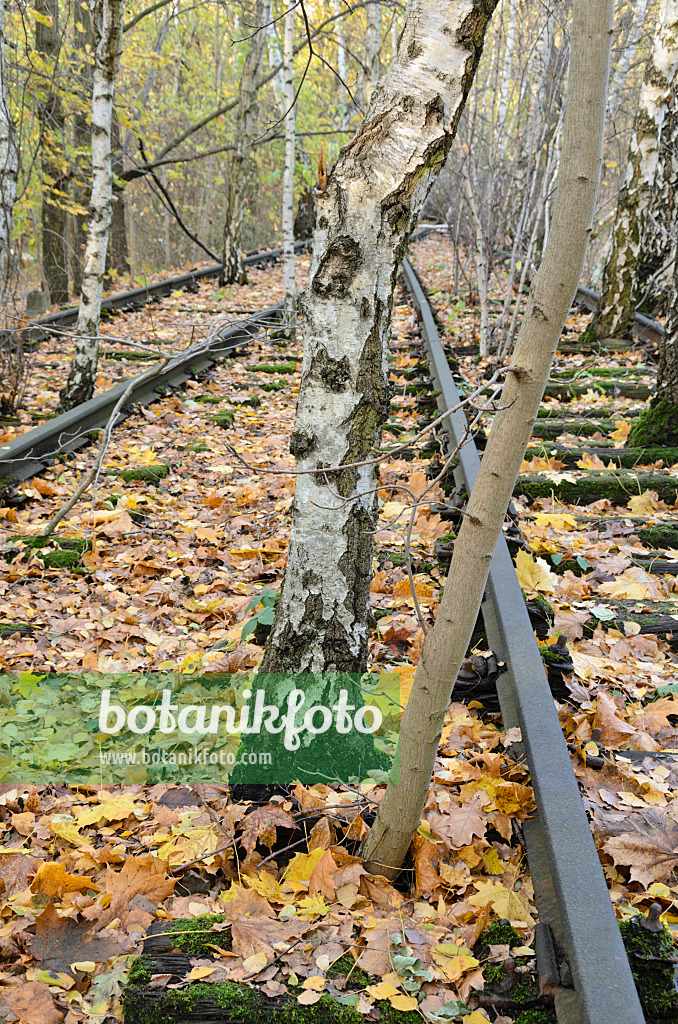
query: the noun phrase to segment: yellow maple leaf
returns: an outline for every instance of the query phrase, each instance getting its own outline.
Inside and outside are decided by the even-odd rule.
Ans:
[[[650,590],[644,583],[628,579],[619,578],[618,580],[599,584],[599,592],[607,596],[619,599],[623,599],[640,600],[651,599]]]
[[[473,1011],[470,1015],[463,1017],[464,1024],[488,1024],[489,1018],[483,1010],[478,1009]]]
[[[111,821],[121,821],[128,817],[136,811],[141,810],[136,803],[135,798],[132,794],[105,795],[101,803],[76,810],[74,815],[80,827],[86,827],[102,820]]]
[[[497,882],[476,881],[475,885],[477,893],[467,898],[470,903],[476,906],[484,907],[491,903],[498,916],[513,921],[523,922],[531,927],[534,923],[533,919],[530,913],[529,905],[519,892],[509,889]]]
[[[49,827],[53,834],[76,846],[80,845],[86,842],[77,827],[73,819],[70,815],[56,815],[50,820]]]
[[[405,578],[397,582],[393,589],[393,595],[397,597],[411,598],[411,588],[409,579]],[[432,597],[434,590],[431,586],[415,576],[414,579],[416,593],[418,597],[423,599]]]
[[[612,440],[626,441],[630,432],[631,426],[630,422],[622,420],[616,420],[615,425],[616,429],[609,435]]]
[[[540,527],[545,526],[550,526],[557,530],[570,530],[577,529],[577,522],[573,515],[562,513],[539,513],[535,519],[535,525]]]
[[[534,559],[525,551],[521,548],[516,555],[516,575],[522,590],[529,596],[536,593],[553,594],[557,578],[555,574],[550,571],[543,559]]]
[[[330,908],[327,905],[323,896],[319,893],[313,896],[306,896],[298,902],[299,913],[298,917],[308,917],[323,916],[328,913]]]
[[[589,452],[584,452],[581,459],[576,462],[577,467],[585,469],[593,469],[600,470],[605,469],[605,465],[601,459],[596,455],[592,456]]]
[[[629,508],[634,514],[639,515],[649,514],[655,511],[666,509],[668,506],[659,497],[657,492],[647,490],[642,493],[631,498],[627,503]]]
[[[288,866],[283,876],[283,881],[286,883],[303,882],[308,883],[311,874],[316,865],[323,855],[325,851],[321,848],[317,848],[308,854],[296,854]]]

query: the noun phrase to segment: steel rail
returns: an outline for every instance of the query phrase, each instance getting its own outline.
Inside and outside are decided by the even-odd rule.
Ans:
[[[0,478],[11,478],[13,482],[22,482],[43,471],[57,454],[72,451],[89,443],[88,431],[105,427],[118,401],[130,384],[129,378],[110,389],[0,446]],[[180,353],[153,378],[141,381],[144,374],[138,375],[139,385],[130,395],[126,408],[128,415],[133,405],[148,405],[160,398],[159,389],[178,386],[197,373],[212,365],[218,355],[240,347],[255,337],[262,325],[279,321],[283,311],[283,303],[279,303],[218,333],[197,352],[189,350],[184,354]]]
[[[156,299],[166,297],[175,291],[188,289],[193,284],[202,279],[218,276],[224,266],[219,263],[171,277],[149,285],[111,295],[103,299],[101,305],[102,311],[115,310],[123,311],[139,308]],[[74,306],[21,323],[15,330],[28,331],[35,337],[39,328],[44,334],[48,334],[51,328],[67,326],[77,322],[79,307]],[[243,261],[246,266],[253,266],[275,261],[283,255],[284,249],[280,247],[270,250],[265,250],[247,255]],[[309,245],[309,240],[295,242],[295,252],[299,252]]]
[[[501,536],[495,550],[482,609],[487,639],[495,654],[506,663],[508,671],[497,679],[497,689],[505,728],[519,726],[537,806],[537,815],[524,823],[524,838],[540,921],[549,925],[556,943],[563,949],[569,970],[561,968],[561,984],[554,995],[558,1024],[645,1024],[643,1014],[613,908],[528,613],[505,539]],[[413,303],[418,312],[440,410],[453,408],[460,400],[424,290],[407,260],[403,262],[403,275]],[[460,449],[454,481],[470,494],[481,462],[474,442],[470,439]],[[445,420],[453,449],[466,437],[466,422],[460,411]]]

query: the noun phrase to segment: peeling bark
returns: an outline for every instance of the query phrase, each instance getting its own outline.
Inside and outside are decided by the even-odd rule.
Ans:
[[[678,0],[663,0],[653,51],[648,61],[630,145],[625,182],[618,201],[611,256],[604,271],[600,310],[586,332],[589,338],[619,337],[630,336],[637,300],[637,282],[641,259],[644,227],[658,165],[661,135],[678,63]]]
[[[227,174],[227,194],[222,256],[223,269],[219,280],[220,284],[245,283],[246,274],[242,256],[241,236],[246,194],[250,176],[251,148],[257,113],[257,78],[261,65],[268,32],[267,26],[271,16],[271,0],[257,0],[255,19],[256,33],[252,36],[244,65],[240,85],[238,110],[235,133],[236,146]]]
[[[605,110],[615,0],[575,0],[571,58],[562,157],[550,236],[538,274],[534,278],[501,401],[462,524],[434,628],[427,635],[408,704],[401,721],[398,755],[399,777],[390,781],[364,848],[366,870],[396,877],[419,823],[431,779],[446,709],[475,625],[493,555],[547,381],[560,334],[578,285],[593,218],[602,164]]]
[[[6,309],[6,288],[11,262],[10,258],[14,202],[17,188],[19,153],[16,127],[9,108],[8,91],[5,58],[5,0],[0,0],[0,308]]]
[[[303,375],[291,445],[299,470],[321,471],[297,476],[288,564],[276,616],[262,664],[262,671],[363,671],[366,666],[371,559],[376,518],[378,476],[374,466],[349,467],[345,464],[368,459],[380,440],[382,426],[388,416],[390,399],[387,359],[394,285],[403,253],[424,201],[446,158],[480,58],[485,30],[497,0],[409,0],[397,59],[378,84],[362,127],[340,154],[325,191],[316,190],[317,219],[310,282],[298,305],[304,337]],[[323,467],[345,465],[344,469],[323,474]]]
[[[122,0],[90,0],[92,13],[99,31],[93,77],[91,139],[92,165],[92,187],[77,329],[76,349],[68,380],[60,395],[59,411],[65,411],[89,399],[93,394],[98,362],[100,313],[112,212],[112,176],[111,135],[114,89],[121,53]]]

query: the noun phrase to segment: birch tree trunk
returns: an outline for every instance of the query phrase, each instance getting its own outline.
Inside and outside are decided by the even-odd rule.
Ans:
[[[284,90],[285,112],[285,159],[283,185],[282,217],[284,284],[285,291],[284,310],[288,337],[292,335],[295,312],[295,260],[294,237],[294,191],[295,145],[296,141],[293,68],[294,20],[297,0],[287,0],[287,9],[285,17],[284,46]]]
[[[637,297],[637,280],[642,250],[642,235],[658,162],[661,135],[669,98],[678,65],[678,0],[662,0],[654,47],[648,61],[630,145],[625,182],[618,201],[611,254],[603,275],[602,297],[599,310],[583,336],[588,341],[609,337],[629,336],[634,319]]]
[[[608,94],[607,113],[608,120],[612,119],[616,112],[621,92],[636,54],[637,48],[643,33],[648,0],[640,0],[634,5],[629,4],[630,24],[622,45],[619,62],[612,76]]]
[[[8,93],[8,80],[5,56],[6,39],[5,34],[5,0],[0,0],[0,309],[7,310],[8,281],[11,268],[11,247],[13,211],[17,187],[19,153],[16,127],[10,111]]]
[[[480,58],[485,29],[498,0],[409,0],[398,56],[375,90],[366,118],[352,141],[342,150],[324,191],[316,190],[317,219],[310,282],[298,305],[304,338],[303,376],[290,448],[303,475],[297,476],[288,562],[284,582],[262,666],[263,672],[362,672],[366,666],[372,547],[376,519],[378,475],[374,466],[349,467],[330,473],[322,468],[367,460],[379,442],[391,398],[387,361],[394,283],[405,246],[427,195],[445,161]]]
[[[222,261],[223,269],[219,280],[219,284],[246,283],[246,274],[242,256],[241,237],[246,195],[251,171],[251,144],[254,133],[257,110],[257,78],[262,61],[271,13],[271,0],[257,0],[255,18],[255,33],[252,37],[244,64],[239,93],[239,102],[235,133],[236,148],[231,158],[228,176]]]
[[[506,139],[505,125],[511,84],[511,75],[515,42],[515,36],[517,13],[517,0],[507,0],[508,8],[508,26],[507,30],[498,114],[500,137],[500,157],[504,151]]]
[[[575,0],[571,59],[562,156],[553,224],[541,266],[532,284],[526,313],[518,336],[502,398],[457,541],[435,626],[427,635],[408,704],[401,722],[399,749],[399,781],[389,783],[365,846],[366,868],[392,878],[397,874],[418,826],[430,782],[447,705],[476,622],[493,554],[542,397],[560,334],[578,285],[594,213],[602,160],[606,100],[615,0]]]
[[[100,313],[112,211],[112,165],[111,132],[115,80],[119,67],[122,43],[122,14],[123,0],[90,0],[90,7],[98,29],[98,34],[93,77],[91,137],[92,167],[92,187],[77,329],[76,349],[68,380],[60,393],[59,410],[65,411],[89,399],[93,394],[98,362]]]
[[[339,86],[341,99],[340,104],[342,114],[340,121],[342,128],[346,126],[348,115],[349,99],[347,87],[347,72],[346,51],[345,47],[343,22],[340,18],[336,24],[337,46],[337,71],[341,80]],[[341,12],[341,0],[333,0],[334,6],[334,14],[338,17]]]
[[[662,128],[657,166],[643,224],[641,260],[639,264],[636,288],[637,298],[642,311],[653,317],[668,315],[671,308],[671,292],[678,239],[678,74],[675,74]]]
[[[74,30],[73,36],[74,64],[72,72],[77,103],[73,118],[73,140],[76,151],[76,167],[71,191],[72,199],[82,211],[73,215],[72,224],[71,275],[74,292],[79,293],[81,289],[87,238],[88,213],[86,209],[90,200],[90,186],[85,171],[91,162],[91,129],[89,121],[89,112],[92,106],[93,70],[97,42],[91,5],[72,0],[70,7]]]
[[[372,2],[367,8],[367,21],[365,41],[365,64],[363,74],[363,88],[362,93],[363,107],[365,111],[369,105],[374,90],[378,82],[380,73],[381,23],[381,4]]]
[[[60,305],[67,303],[69,296],[66,251],[67,215],[64,205],[66,186],[64,151],[64,139],[65,119],[56,79],[61,46],[58,0],[36,0],[35,11],[43,17],[36,19],[35,32],[36,48],[44,62],[44,75],[38,95],[38,114],[42,135],[41,159],[43,180],[41,222],[42,254],[43,270],[48,289],[48,302]]]

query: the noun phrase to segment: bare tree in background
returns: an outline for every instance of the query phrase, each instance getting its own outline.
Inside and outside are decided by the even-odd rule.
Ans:
[[[6,302],[8,280],[11,268],[11,248],[13,213],[17,187],[19,159],[17,133],[10,109],[8,93],[8,80],[6,68],[5,1],[0,0],[0,309],[6,312],[7,306]]]
[[[293,70],[294,23],[297,0],[287,0],[284,33],[284,57],[285,153],[282,206],[283,260],[284,268],[285,308],[285,319],[288,326],[294,321],[296,295],[295,290],[294,208],[295,135],[295,104]]]
[[[242,256],[241,236],[247,190],[251,174],[251,147],[255,129],[257,110],[257,80],[263,57],[271,14],[270,0],[257,0],[256,7],[254,33],[250,39],[240,83],[238,109],[235,132],[235,148],[227,170],[227,193],[222,253],[223,267],[219,284],[246,282],[246,274]]]
[[[111,131],[115,82],[120,62],[122,31],[122,0],[89,0],[98,33],[93,78],[91,137],[92,167],[92,188],[77,329],[76,350],[67,382],[60,394],[59,411],[64,411],[90,399],[93,393],[98,364],[101,303],[112,214],[112,164]]]

